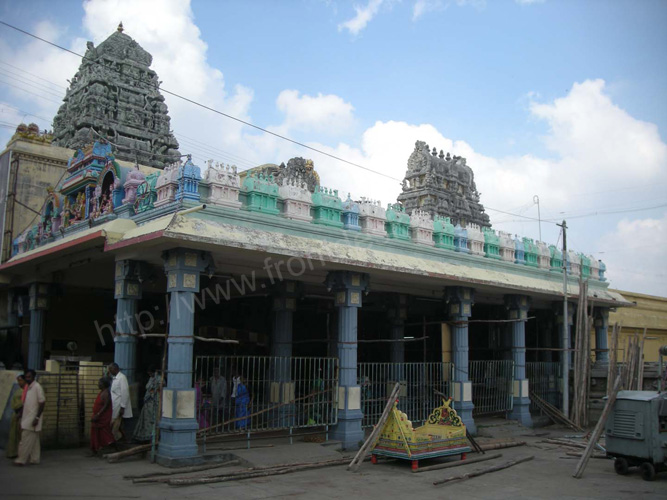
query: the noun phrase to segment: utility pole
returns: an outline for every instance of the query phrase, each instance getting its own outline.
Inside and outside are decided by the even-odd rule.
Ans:
[[[541,226],[540,204],[538,195],[535,195],[533,198],[534,203],[537,204],[538,214],[538,220],[539,236],[539,240],[542,241]]]
[[[568,318],[568,302],[567,279],[567,254],[566,231],[567,227],[565,219],[563,223],[557,225],[562,228],[563,236],[563,254],[562,258],[563,270],[563,320],[562,341],[563,349],[561,353],[562,387],[562,394],[563,400],[562,404],[563,414],[569,419],[569,350],[570,344]]]

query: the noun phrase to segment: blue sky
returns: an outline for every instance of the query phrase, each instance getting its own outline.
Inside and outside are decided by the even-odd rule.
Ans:
[[[85,2],[2,2],[0,19],[82,52],[88,39],[101,43],[122,19],[128,33],[155,56],[153,64],[165,88],[400,179],[416,139],[467,157],[487,207],[536,217],[533,195],[539,195],[544,219],[569,218],[570,241],[579,252],[591,253],[607,262],[612,286],[667,296],[667,276],[662,266],[667,245],[667,97],[667,29],[667,1],[512,1],[362,0],[351,2],[306,0],[220,2],[93,0]],[[261,163],[286,161],[293,156],[311,157],[328,186],[391,202],[400,190],[399,183],[363,172],[167,97],[173,126],[183,152],[192,152],[200,163],[210,158],[247,167]],[[0,142],[6,142],[14,122],[35,120],[45,128],[79,62],[73,57],[0,26],[0,60],[22,69],[0,65]],[[494,227],[536,238],[539,232],[535,222],[489,210]],[[542,223],[543,240],[555,244],[559,235],[554,223]],[[45,118],[23,117],[26,111]]]

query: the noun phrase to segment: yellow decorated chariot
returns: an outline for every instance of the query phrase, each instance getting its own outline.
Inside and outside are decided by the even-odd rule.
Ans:
[[[466,434],[466,428],[455,410],[451,406],[451,398],[443,401],[443,405],[433,410],[425,424],[415,429],[405,413],[399,410],[396,401],[384,426],[372,452],[372,462],[377,463],[377,456],[381,455],[408,460],[412,460],[412,470],[418,469],[418,460],[460,454],[462,460],[466,458],[466,453],[471,451]]]

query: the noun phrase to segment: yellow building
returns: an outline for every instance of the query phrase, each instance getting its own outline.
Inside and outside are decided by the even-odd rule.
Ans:
[[[628,345],[628,337],[637,333],[642,334],[646,329],[646,337],[644,349],[644,362],[658,362],[658,351],[659,347],[667,344],[667,298],[625,291],[615,290],[629,301],[636,303],[636,307],[627,307],[619,308],[609,314],[609,339],[611,339],[611,332],[614,324],[618,322],[622,328],[619,340],[619,359],[623,359],[623,348]]]

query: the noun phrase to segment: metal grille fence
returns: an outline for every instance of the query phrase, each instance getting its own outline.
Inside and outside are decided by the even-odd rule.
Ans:
[[[41,437],[41,442],[43,447],[75,447],[88,442],[90,435],[90,421],[93,403],[99,391],[97,382],[103,373],[102,363],[83,362],[59,367],[60,371],[55,373],[47,372],[39,372],[37,378],[44,391],[46,400],[43,415],[43,427]]]
[[[442,398],[435,391],[442,393],[449,397],[451,393],[451,381],[453,377],[453,364],[449,362],[434,362],[430,363],[358,363],[358,383],[361,388],[361,397],[363,416],[362,427],[371,427],[376,424],[382,413],[392,389],[398,380],[401,384],[398,408],[408,416],[415,425],[426,421],[431,412],[442,404]]]
[[[557,362],[528,362],[526,365],[526,372],[529,383],[530,391],[549,403],[559,408],[562,406],[561,387],[560,378],[561,380],[561,365]],[[540,409],[531,401],[530,411],[537,411]]]
[[[338,358],[293,357],[289,358],[261,356],[196,356],[195,363],[196,408],[200,431],[213,434],[329,426],[337,423],[338,396]],[[233,383],[236,376],[241,376],[240,385]]]
[[[469,378],[472,382],[472,400],[474,405],[473,416],[489,414],[505,413],[513,409],[513,396],[514,362],[510,360],[501,360],[497,361],[469,361]]]

